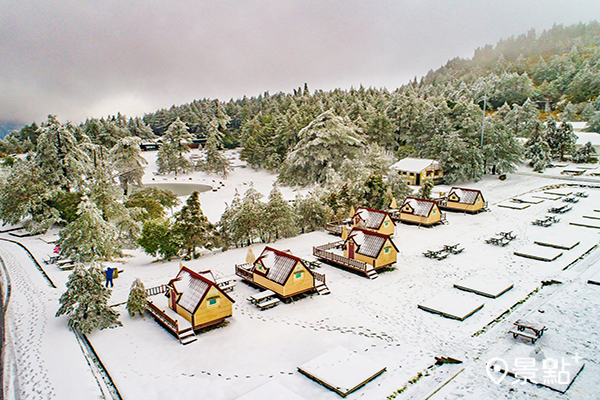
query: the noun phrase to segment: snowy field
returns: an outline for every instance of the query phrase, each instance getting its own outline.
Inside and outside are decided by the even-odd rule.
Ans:
[[[254,391],[269,400],[262,386],[277,388],[274,392],[291,392],[304,399],[339,399],[337,395],[299,373],[296,368],[339,346],[387,368],[383,374],[347,397],[351,399],[384,399],[403,389],[416,374],[425,374],[417,383],[411,384],[395,398],[470,399],[520,398],[577,399],[598,398],[600,383],[600,287],[586,282],[600,271],[600,229],[573,226],[568,223],[593,214],[599,215],[600,189],[573,189],[589,193],[549,228],[531,225],[532,220],[545,218],[549,207],[563,206],[562,195],[556,200],[546,199],[523,210],[498,207],[515,197],[542,194],[553,185],[594,184],[600,187],[600,178],[585,174],[574,178],[562,175],[557,167],[540,176],[526,167],[503,182],[492,176],[465,186],[482,190],[491,211],[475,215],[447,212],[448,224],[429,228],[398,224],[394,238],[399,251],[396,267],[373,280],[324,264],[317,272],[325,273],[331,295],[314,295],[261,312],[245,299],[258,291],[239,281],[231,296],[237,301],[227,326],[204,333],[192,344],[183,346],[149,316],[130,318],[124,307],[132,281],[139,276],[147,288],[166,283],[178,273],[179,261],[159,262],[139,251],[131,251],[122,259],[110,264],[124,271],[115,282],[111,300],[121,314],[122,327],[92,333],[88,337],[124,399],[236,399]],[[0,253],[11,281],[12,289],[7,311],[9,375],[16,378],[13,390],[24,399],[98,399],[106,395],[100,378],[92,373],[75,335],[68,330],[65,319],[53,317],[69,273],[41,264],[57,288],[51,287],[21,247],[0,240]],[[488,375],[485,363],[514,349],[527,353],[539,348],[553,354],[578,355],[586,365],[565,394],[507,377],[496,385]],[[202,208],[209,219],[215,223],[237,188],[241,195],[251,182],[266,197],[276,176],[242,167],[239,160],[234,172],[226,178],[198,173],[177,177],[177,181],[204,183],[219,189],[201,194]],[[442,292],[452,292],[485,305],[463,321],[445,318],[416,307]],[[183,264],[195,270],[212,270],[217,277],[234,275],[234,264],[244,262],[247,247],[209,255]],[[547,262],[515,256],[515,250],[551,238],[580,242],[553,261]],[[278,249],[289,249],[298,256],[312,260],[312,247],[337,239],[323,232],[315,232],[269,244]],[[495,299],[453,288],[466,278],[475,283],[500,281],[514,287]],[[547,332],[533,345],[507,333],[518,318],[532,320],[548,327]],[[17,239],[3,232],[0,238],[20,241],[40,261],[52,252],[55,234]],[[424,257],[422,253],[458,243],[466,250],[440,261]],[[146,153],[150,159],[144,182],[175,182],[174,176],[155,176],[154,153]],[[484,242],[501,231],[510,231],[518,237],[502,248]],[[443,355],[464,362],[430,367]],[[281,188],[285,197],[292,199],[297,194],[291,188]],[[258,255],[265,245],[256,243],[253,248]],[[541,281],[561,282],[542,287]],[[447,191],[450,187],[438,186],[435,191]]]

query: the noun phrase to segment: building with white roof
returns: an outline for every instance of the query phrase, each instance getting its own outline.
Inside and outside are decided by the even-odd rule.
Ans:
[[[407,157],[392,165],[391,168],[397,171],[407,184],[412,185],[420,185],[425,179],[431,179],[436,184],[441,183],[443,179],[443,171],[439,162],[435,160]]]

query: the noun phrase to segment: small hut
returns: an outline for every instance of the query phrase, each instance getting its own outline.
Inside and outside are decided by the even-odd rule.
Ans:
[[[391,216],[388,212],[364,207],[358,207],[355,213],[352,217],[352,227],[356,227],[387,235],[394,235],[395,224]]]
[[[355,227],[350,232],[345,240],[343,247],[344,251],[344,257],[360,261],[370,265],[375,269],[378,269],[395,263],[397,260],[398,249],[391,239],[390,236],[365,229]]]
[[[410,223],[426,226],[431,226],[440,223],[445,222],[445,215],[440,210],[437,203],[432,200],[409,197],[404,202],[401,209],[399,218],[401,222]]]
[[[193,329],[197,330],[212,325],[220,323],[232,315],[232,305],[235,301],[219,288],[211,271],[204,271],[196,272],[182,265],[176,277],[169,282],[167,286],[167,295],[169,299],[169,307],[190,322]]]
[[[398,173],[408,185],[421,185],[423,181],[428,179],[433,181],[434,184],[442,183],[444,174],[440,164],[437,160],[414,158],[407,157],[392,165],[390,168],[397,171]]]
[[[441,204],[444,209],[459,211],[463,212],[476,213],[486,209],[487,204],[480,190],[464,188],[454,187],[448,192],[448,194]]]
[[[280,297],[284,299],[300,294],[312,291],[320,292],[321,288],[326,289],[324,275],[312,271],[308,268],[303,260],[295,256],[288,251],[282,251],[267,246],[258,258],[253,262],[236,266],[236,274],[245,280],[250,282],[259,287],[273,291]]]

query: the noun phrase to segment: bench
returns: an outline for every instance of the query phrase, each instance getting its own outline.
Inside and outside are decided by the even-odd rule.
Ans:
[[[280,302],[281,301],[277,298],[273,298],[269,300],[256,303],[256,306],[261,310],[263,310],[277,306]]]
[[[540,336],[522,331],[511,329],[508,333],[512,334],[515,339],[520,336],[525,337],[523,338],[530,339],[534,344],[540,337]]]
[[[48,258],[43,260],[44,263],[47,264],[53,264],[57,262],[60,258],[60,255],[51,255],[53,256],[48,256]]]

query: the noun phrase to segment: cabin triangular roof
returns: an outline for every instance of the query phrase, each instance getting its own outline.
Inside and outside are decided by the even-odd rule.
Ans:
[[[289,252],[275,249],[267,246],[255,262],[255,264],[259,262],[267,269],[266,278],[281,285],[284,285],[288,279],[297,263],[299,262],[304,265],[303,261]],[[260,273],[255,269],[253,270],[257,273]],[[306,270],[312,274],[308,269]]]
[[[352,240],[357,246],[356,252],[369,257],[376,258],[380,253],[386,242],[388,239],[397,252],[398,250],[389,235],[382,234],[361,228],[353,228],[350,232],[347,240]]]
[[[424,199],[409,197],[405,199],[402,208],[402,212],[404,212],[404,207],[408,204],[413,211],[412,214],[424,217],[428,217],[436,204],[433,200]]]
[[[448,198],[454,193],[459,198],[458,203],[469,204],[474,204],[477,198],[477,196],[481,194],[480,190],[456,187],[452,187],[448,194]],[[482,197],[483,199],[483,194]]]
[[[211,271],[204,271],[196,272],[182,265],[176,277],[168,283],[175,291],[181,295],[177,301],[177,304],[189,312],[194,313],[212,286],[215,287],[218,291],[231,301],[235,301],[225,293],[216,285],[214,277]]]
[[[353,219],[357,217],[361,219],[365,223],[365,227],[371,229],[379,229],[383,223],[385,219],[385,217],[390,215],[386,211],[378,210],[365,207],[358,207],[355,214],[354,213]]]

